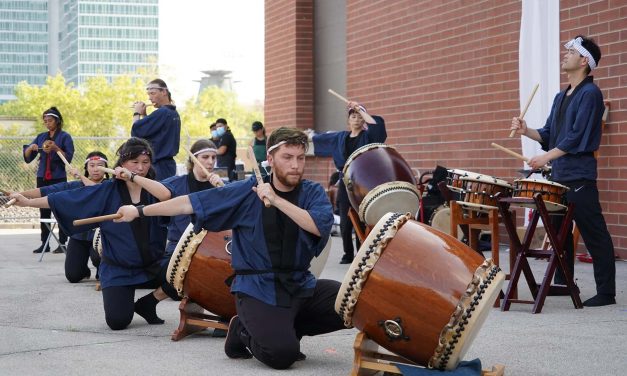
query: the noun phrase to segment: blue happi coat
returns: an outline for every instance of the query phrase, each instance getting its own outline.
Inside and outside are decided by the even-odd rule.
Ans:
[[[212,232],[232,229],[233,238],[232,249],[232,265],[234,270],[267,270],[273,268],[266,242],[262,217],[263,203],[252,189],[256,184],[255,177],[236,182],[226,186],[190,194],[189,198],[196,216],[195,229],[198,233],[202,227]],[[302,180],[298,200],[298,206],[308,211],[320,232],[320,238],[300,228],[296,239],[293,269],[290,275],[293,281],[299,285],[299,296],[311,296],[317,281],[308,269],[313,258],[321,253],[328,239],[333,221],[331,205],[323,188],[314,181]],[[277,305],[275,273],[269,272],[261,274],[237,275],[231,287],[231,292],[241,292],[272,305]]]
[[[31,144],[37,144],[39,148],[37,152],[32,152],[28,158],[25,156],[24,151],[31,145],[23,145],[23,151],[24,161],[28,163],[32,162],[39,154],[39,164],[36,176],[39,178],[44,178],[46,167],[46,162],[49,154],[43,150],[43,145],[45,141],[49,139],[49,132],[45,131],[37,135]],[[63,151],[68,162],[72,161],[74,153],[73,139],[69,134],[63,131],[61,131],[56,134],[54,141],[57,146]],[[58,179],[67,177],[64,163],[57,154],[55,151],[51,156],[50,170],[52,175],[51,179]]]
[[[100,227],[102,236],[103,261],[100,265],[100,279],[102,288],[117,286],[128,286],[144,283],[155,277],[146,271],[147,267],[158,263],[163,266],[169,263],[164,251],[165,243],[159,217],[146,217],[142,219],[149,221],[149,228],[148,239],[136,239],[130,223],[117,223],[110,221],[80,226],[73,226],[72,221],[79,219],[116,213],[123,204],[120,190],[125,188],[125,182],[119,180],[111,179],[99,184],[69,191],[65,191],[48,194],[48,200],[49,204],[62,230],[71,235]],[[149,242],[149,260],[143,260],[136,240]],[[148,203],[159,202],[152,195],[148,194]]]

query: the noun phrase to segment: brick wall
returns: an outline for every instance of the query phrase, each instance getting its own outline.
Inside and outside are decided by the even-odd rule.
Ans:
[[[385,116],[389,136],[387,143],[396,146],[412,167],[425,171],[439,165],[489,174],[511,181],[518,177],[519,162],[490,147],[492,141],[521,152],[519,138],[508,139],[510,118],[519,113],[518,48],[521,11],[520,1],[422,1],[406,0],[400,1],[347,0],[347,96],[364,102],[371,112]],[[562,0],[560,4],[561,40],[565,41],[580,33],[594,37],[601,46],[603,57],[595,78],[611,108],[600,151],[599,165],[600,169],[599,184],[602,204],[617,253],[623,258],[627,257],[627,24],[627,3],[613,0],[598,1]],[[285,32],[270,31],[266,24],[266,123],[279,118],[277,114],[295,106],[289,99],[293,90],[282,91],[275,80],[282,81],[283,72],[295,69],[273,55],[283,53],[275,50],[277,41],[287,37]],[[329,159],[308,160],[308,177],[324,183],[333,169]],[[275,3],[295,3],[284,1],[273,2],[274,13],[279,12]],[[270,20],[267,7],[265,20]]]

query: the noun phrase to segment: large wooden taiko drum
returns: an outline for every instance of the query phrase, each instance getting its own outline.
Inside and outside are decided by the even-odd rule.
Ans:
[[[411,219],[409,214],[388,213],[382,217],[366,238],[347,273],[336,299],[335,308],[348,326],[354,326],[365,333],[379,345],[423,366],[439,369],[454,369],[467,351],[499,294],[505,276],[491,260],[484,260],[478,253],[452,237]]]
[[[167,281],[175,288],[180,297],[188,297],[205,309],[227,320],[236,314],[235,302],[234,298],[224,280],[233,274],[230,251],[231,239],[231,231],[211,232],[204,230],[197,234],[194,233],[192,224],[190,224],[182,235],[170,260],[166,276]]]
[[[382,216],[389,212],[407,212],[416,213],[419,208],[420,195],[416,183],[414,173],[409,165],[393,147],[384,144],[374,143],[359,148],[350,155],[343,170],[343,178],[351,205],[357,212],[361,221],[371,226],[375,225]]]

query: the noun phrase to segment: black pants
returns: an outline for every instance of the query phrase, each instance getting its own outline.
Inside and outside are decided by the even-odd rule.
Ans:
[[[236,306],[241,324],[238,335],[258,360],[275,369],[284,369],[289,367],[295,362],[300,351],[300,340],[304,335],[311,336],[332,332],[345,328],[342,320],[334,309],[335,300],[340,286],[340,282],[329,280],[318,280],[313,296],[309,298],[293,299],[291,307],[280,307],[270,305],[244,294],[238,294],[236,300]]]
[[[65,275],[68,281],[72,283],[76,283],[89,276],[91,272],[88,266],[88,260],[91,258],[92,263],[97,269],[100,264],[100,257],[96,251],[92,248],[92,241],[70,238],[68,243],[65,261]]]
[[[597,293],[607,295],[615,296],[616,289],[615,284],[615,260],[613,243],[604,218],[600,204],[596,181],[581,181],[577,182],[559,182],[571,188],[567,194],[567,201],[575,204],[574,213],[574,218],[585,245],[592,258]],[[565,241],[566,263],[572,274],[574,270],[574,252],[572,230],[571,228]],[[558,270],[555,276],[555,283],[565,284],[565,279],[562,273]],[[563,217],[555,216],[554,223],[557,231],[562,222]]]
[[[42,178],[37,177],[37,188],[56,184],[62,182],[66,182],[68,178],[63,178],[48,180],[47,181]],[[46,241],[50,232],[46,224],[42,223],[40,224],[41,232],[41,241],[43,245]],[[40,219],[51,219],[51,209],[40,209]],[[62,244],[66,244],[68,237],[59,226],[58,230],[59,234],[59,242]]]
[[[180,300],[176,291],[166,280],[167,266],[164,266],[159,273],[154,279],[142,284],[127,286],[116,286],[103,288],[102,292],[106,324],[113,330],[121,330],[126,328],[132,321],[134,315],[135,289],[155,289],[160,286],[168,296],[174,300]]]
[[[348,215],[351,206],[343,180],[340,180],[340,182],[337,193],[338,195],[337,200],[340,219],[340,230],[342,239],[344,254],[343,258],[349,260],[353,259],[355,252],[359,250],[360,244],[358,237],[355,237],[355,250],[353,247],[353,225]]]

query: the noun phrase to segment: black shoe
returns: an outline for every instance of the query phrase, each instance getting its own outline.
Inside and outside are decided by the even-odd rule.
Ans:
[[[61,246],[59,246],[51,252],[54,254],[59,254],[64,253],[63,248],[62,250]]]
[[[215,328],[212,333],[211,336],[215,338],[225,338],[227,335],[227,331],[223,329],[217,328]]]
[[[247,359],[252,358],[252,355],[245,345],[241,339],[239,335],[240,334],[241,324],[237,315],[230,320],[229,327],[226,338],[224,347],[225,353],[229,358],[236,359]]]
[[[300,352],[299,351],[298,357],[297,355],[296,361],[302,361],[306,359],[307,357],[304,353]]]
[[[350,258],[346,257],[342,257],[341,261],[340,259],[340,264],[351,264],[353,262],[353,258],[351,256]]]
[[[147,295],[137,300],[134,305],[134,311],[146,320],[149,324],[153,325],[158,324],[164,324],[165,321],[157,316],[156,311],[156,305],[160,302],[154,296],[152,292]]]
[[[42,245],[34,250],[33,249],[33,253],[42,253],[42,251],[44,246],[42,243]],[[45,252],[50,252],[50,249],[49,244],[46,248]]]
[[[608,295],[598,294],[582,303],[584,304],[583,305],[587,307],[595,307],[616,304],[616,301],[614,296]]]

